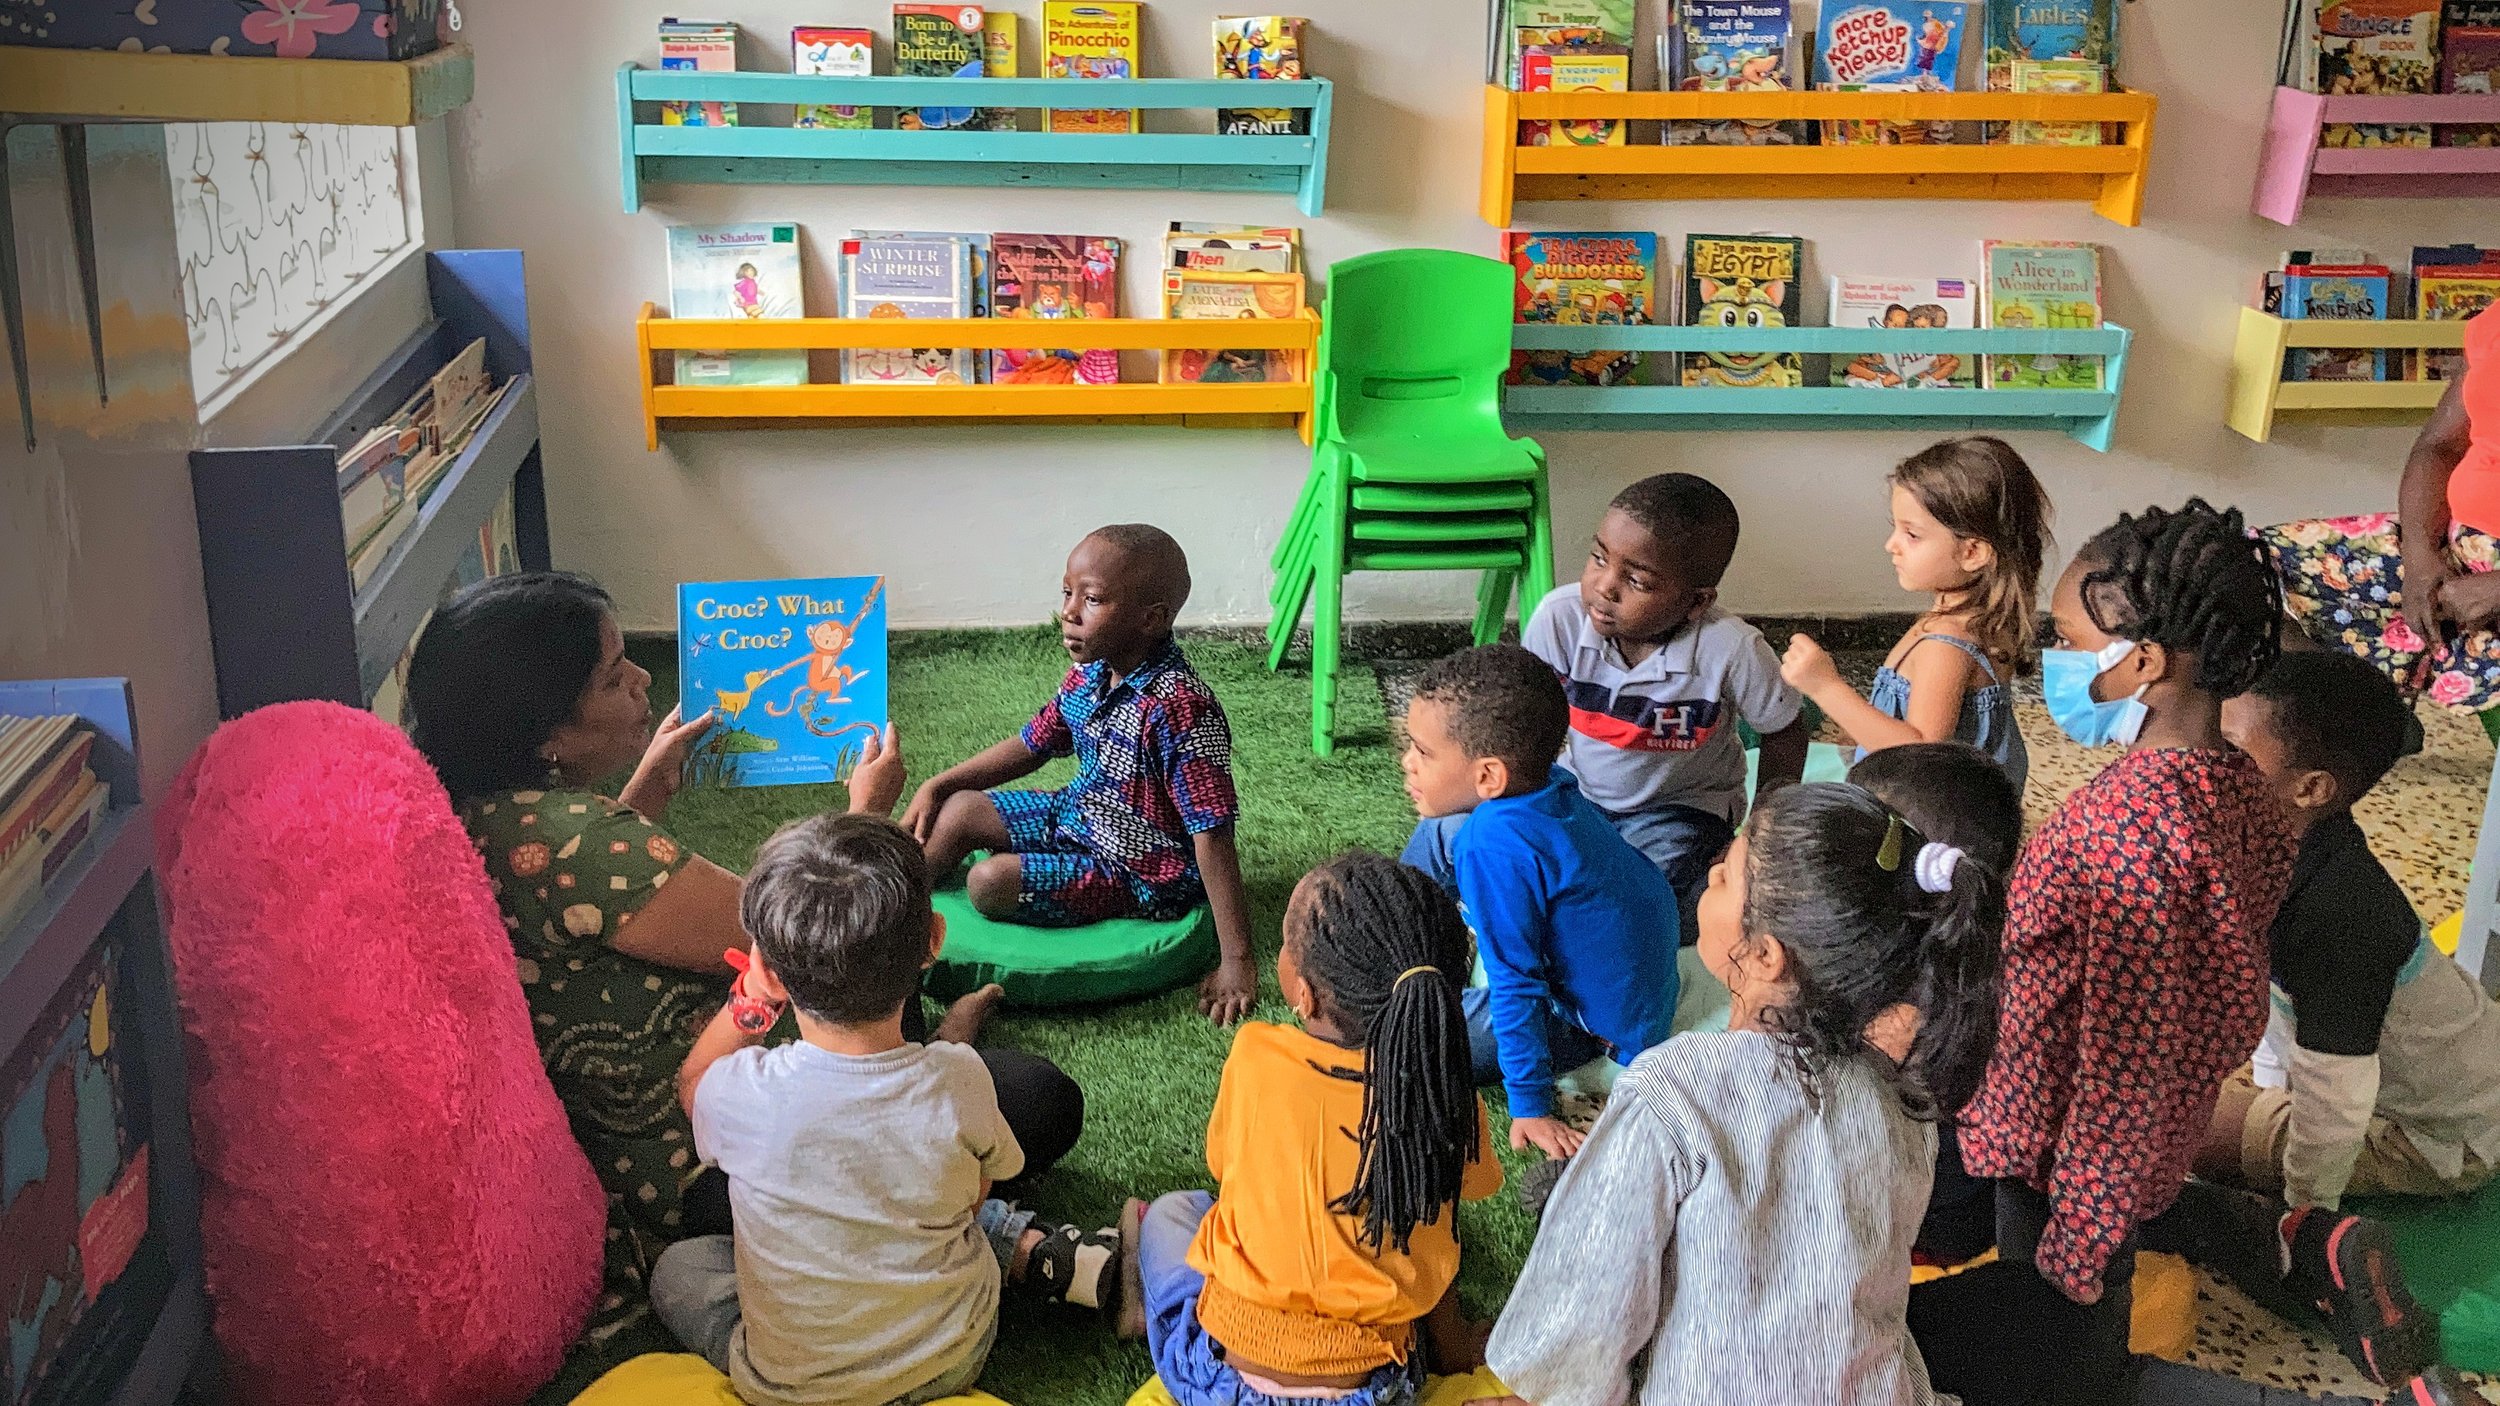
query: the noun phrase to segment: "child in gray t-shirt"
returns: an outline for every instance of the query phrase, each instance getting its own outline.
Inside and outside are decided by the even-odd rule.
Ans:
[[[1002,1280],[1042,1299],[1116,1312],[1123,1236],[1047,1224],[988,1195],[1025,1164],[980,1057],[966,1044],[905,1042],[901,1015],[944,937],[930,906],[926,860],[911,837],[881,817],[822,816],[788,825],[764,844],[745,883],[741,918],[754,943],[732,998],[696,1043],[678,1078],[699,1154],[725,1171],[737,1234],[684,1240],[661,1255],[650,1281],[655,1313],[685,1344],[723,1370],[749,1406],[906,1406],[971,1390],[994,1342]],[[794,1005],[801,1040],[768,1049],[761,1044],[784,1003]]]

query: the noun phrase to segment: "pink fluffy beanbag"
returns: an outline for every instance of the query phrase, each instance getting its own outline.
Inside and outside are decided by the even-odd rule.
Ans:
[[[479,860],[433,772],[402,733],[371,714],[324,701],[272,705],[221,727],[188,763],[158,820],[159,863],[185,1030],[194,1139],[201,1173],[204,1253],[217,1340],[238,1399],[275,1406],[486,1406],[519,1402],[555,1373],[598,1293],[604,1225],[604,1197],[543,1072],[505,929]]]

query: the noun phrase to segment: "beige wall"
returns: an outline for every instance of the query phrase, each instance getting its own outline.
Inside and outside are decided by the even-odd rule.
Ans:
[[[1034,622],[1051,607],[1063,554],[1086,529],[1107,521],[1148,518],[1174,530],[1194,555],[1200,620],[1260,619],[1267,561],[1308,461],[1283,433],[1030,426],[688,434],[642,449],[630,323],[640,301],[667,299],[663,226],[778,216],[807,226],[811,307],[831,310],[826,250],[855,225],[1116,234],[1148,246],[1168,218],[1293,221],[1282,198],[1066,191],[749,186],[648,188],[642,214],[620,213],[612,84],[618,62],[657,62],[651,29],[662,8],[565,0],[466,0],[467,37],[479,48],[478,101],[452,120],[458,220],[466,243],[528,251],[557,560],[602,576],[635,627],[670,627],[677,580],[870,569],[891,573],[898,624]],[[2079,540],[2122,509],[2201,493],[2264,518],[2391,507],[2404,430],[2292,430],[2269,448],[2242,441],[2220,422],[2236,314],[2261,270],[2290,242],[2364,243],[2396,257],[2411,243],[2500,237],[2500,204],[2326,201],[2295,234],[2247,214],[2257,142],[2267,112],[2280,5],[2259,0],[2137,0],[2126,7],[2126,79],[2163,97],[2154,185],[2144,226],[2125,230],[2071,205],[1816,202],[1527,206],[1522,223],[1540,227],[1789,232],[1807,237],[1813,273],[1953,274],[1970,269],[1981,237],[2092,239],[2107,248],[2108,315],[2141,334],[2116,453],[2099,456],[2058,435],[2017,436],[2058,498],[2065,537]],[[1312,6],[1311,65],[1339,84],[1329,216],[1306,233],[1314,267],[1385,246],[1492,247],[1493,232],[1476,217],[1482,6],[1474,0],[1333,0]],[[1707,473],[1735,494],[1750,526],[1729,590],[1750,611],[1877,611],[1904,607],[1880,552],[1883,470],[1924,439],[1904,434],[1610,434],[1549,435],[1565,561],[1612,492],[1639,474],[1677,467]],[[876,0],[820,0],[801,11],[746,2],[706,10],[746,26],[748,67],[787,67],[778,39],[794,21],[889,26]],[[1208,19],[1240,5],[1154,0],[1148,13],[1150,73],[1206,73]],[[1365,576],[1350,588],[1354,613],[1389,619],[1465,614],[1466,584],[1446,578]],[[1140,307],[1147,287],[1133,263],[1125,292]],[[1030,26],[1039,0],[1014,0]]]
[[[111,400],[101,407],[95,394],[57,140],[50,128],[19,128],[8,139],[39,435],[35,453],[24,450],[14,389],[0,382],[0,679],[126,675],[134,682],[146,794],[158,796],[217,717],[187,460],[195,428],[186,328],[179,311],[171,210],[160,128],[94,127],[90,135]]]

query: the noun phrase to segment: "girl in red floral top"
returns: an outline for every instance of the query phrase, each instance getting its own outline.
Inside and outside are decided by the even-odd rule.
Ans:
[[[1970,1283],[1943,1282],[1911,1313],[1937,1387],[1976,1401],[2114,1401],[2125,1397],[2133,1233],[2177,1198],[2225,1078],[2255,1050],[2267,1022],[2267,930],[2287,890],[2295,844],[2254,763],[2222,739],[2221,701],[2245,691],[2276,657],[2280,591],[2238,516],[2192,499],[2182,511],[2128,515],[2087,543],[2056,585],[2052,606],[2060,647],[2043,654],[2043,691],[2059,726],[2088,747],[2116,742],[2129,750],[2065,802],[2027,846],[2010,881],[1998,1047],[1982,1090],[1961,1117],[1960,1148],[1971,1173],[1998,1178],[1999,1269]]]

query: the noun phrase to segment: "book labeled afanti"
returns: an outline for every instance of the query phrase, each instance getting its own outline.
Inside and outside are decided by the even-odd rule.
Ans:
[[[790,222],[673,228],[668,231],[672,318],[748,321],[804,316],[798,227]],[[778,386],[806,384],[809,375],[806,351],[754,350],[714,351],[676,351],[676,384],[691,386]]]
[[[1794,237],[1698,235],[1688,236],[1686,248],[1686,319],[1691,325],[1737,332],[1780,329],[1799,324],[1802,308],[1803,241]],[[1688,387],[1796,388],[1805,384],[1802,355],[1742,347],[1683,356],[1681,382]]]
[[[1141,5],[1134,0],[1046,0],[1042,11],[1044,76],[1056,79],[1126,79],[1140,76]],[[1052,109],[1045,110],[1044,126],[1047,131],[1070,133],[1135,133],[1142,130],[1139,113],[1133,109]]]
[[[1215,73],[1218,78],[1254,81],[1303,79],[1304,75],[1303,37],[1306,21],[1298,16],[1221,17],[1214,22]],[[1218,108],[1216,114],[1216,132],[1226,135],[1306,135],[1310,132],[1310,108]]]
[[[1505,253],[1514,270],[1514,318],[1518,324],[1581,326],[1643,326],[1656,322],[1659,269],[1659,236],[1649,232],[1510,232],[1504,236]],[[1584,351],[1539,349],[1514,351],[1509,383],[1534,386],[1610,386],[1645,382],[1645,354],[1618,349]]]
[[[1301,274],[1172,268],[1164,271],[1164,313],[1168,319],[1220,321],[1281,320],[1301,316],[1305,298],[1304,280]],[[1255,383],[1295,381],[1300,376],[1300,353],[1281,349],[1189,349],[1165,352],[1159,378],[1166,383]]]
[[[680,713],[689,720],[709,712],[716,720],[688,758],[686,779],[690,784],[740,787],[835,783],[848,779],[869,740],[880,737],[888,721],[888,638],[884,577],[851,577],[683,584],[679,589]]]
[[[980,78],[986,75],[983,35],[986,11],[977,5],[905,3],[893,7],[894,71],[897,75],[927,77]],[[898,130],[959,130],[973,127],[978,110],[969,105],[903,108],[896,112],[895,125]]]

